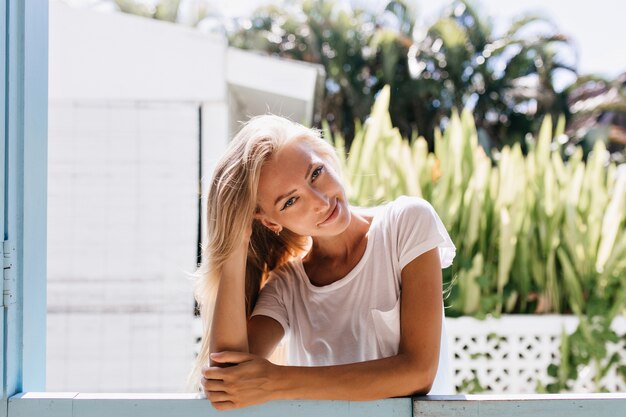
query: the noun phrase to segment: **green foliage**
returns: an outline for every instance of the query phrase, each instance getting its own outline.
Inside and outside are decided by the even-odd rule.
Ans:
[[[591,363],[596,369],[596,385],[618,358],[614,356],[607,358],[606,343],[618,340],[610,325],[617,315],[624,314],[626,303],[626,175],[617,176],[615,164],[605,164],[606,150],[602,141],[598,141],[586,163],[582,159],[582,149],[577,149],[567,162],[563,162],[561,147],[552,139],[563,135],[564,123],[560,119],[555,130],[549,115],[543,122],[536,138],[528,142],[528,155],[523,155],[519,144],[504,147],[493,163],[479,144],[473,118],[469,112],[453,113],[445,132],[435,131],[435,152],[429,152],[425,139],[420,136],[408,142],[392,124],[389,112],[390,88],[385,86],[381,91],[364,126],[357,125],[354,141],[346,155],[342,136],[326,130],[326,137],[332,137],[341,160],[351,202],[363,206],[374,205],[404,195],[418,195],[431,202],[446,226],[457,248],[457,256],[452,266],[444,271],[444,280],[454,283],[447,304],[447,315],[471,315],[479,317],[504,313],[574,313],[580,317],[580,325],[574,334],[562,336],[561,363],[552,365],[548,370],[555,382],[539,389],[554,392],[569,389],[580,367]],[[466,381],[466,389],[481,390],[479,381]]]
[[[626,175],[617,176],[615,164],[605,165],[605,147],[598,141],[588,161],[584,163],[580,149],[565,164],[559,145],[551,139],[562,135],[563,123],[559,122],[555,131],[549,116],[544,120],[536,140],[527,142],[528,154],[524,156],[518,143],[495,155],[495,165],[479,145],[472,115],[467,111],[452,114],[445,132],[435,131],[435,151],[430,153],[422,136],[408,142],[392,124],[388,109],[391,90],[387,87],[381,91],[365,124],[357,127],[354,140],[346,157],[342,150],[343,138],[335,133],[335,143],[343,158],[343,168],[352,204],[373,205],[405,194],[422,196],[431,202],[441,217],[457,247],[457,257],[453,266],[444,272],[448,281],[455,277],[457,284],[451,293],[449,314],[480,316],[505,313],[541,313],[610,314],[614,316],[622,311],[626,297]]]
[[[458,391],[464,393],[471,393],[475,394],[487,391],[486,390],[485,387],[482,386],[478,377],[474,371],[472,378],[465,378],[462,382],[460,386],[458,387]]]
[[[606,343],[619,337],[609,327],[616,315],[624,314],[626,303],[626,175],[617,176],[615,164],[605,164],[606,151],[602,141],[597,141],[587,162],[582,161],[582,150],[578,149],[566,163],[561,156],[562,148],[552,139],[563,134],[564,124],[561,119],[554,130],[550,116],[545,118],[536,139],[528,142],[528,154],[524,157],[519,144],[504,147],[492,163],[479,144],[473,118],[469,112],[453,113],[445,132],[435,131],[435,152],[429,152],[425,139],[420,136],[408,142],[392,124],[389,112],[390,88],[385,86],[381,91],[365,124],[357,127],[354,141],[346,155],[342,136],[326,130],[326,137],[332,137],[341,159],[351,203],[364,206],[377,204],[404,195],[421,196],[432,203],[448,230],[457,248],[457,256],[452,267],[444,270],[444,280],[455,284],[447,301],[447,315],[471,315],[479,317],[504,313],[575,313],[581,318],[580,325],[574,334],[563,336],[560,365],[552,365],[548,371],[556,381],[540,389],[552,392],[569,389],[579,367],[592,363],[596,367],[597,383],[614,363],[617,357],[606,358]],[[480,388],[478,381],[466,381],[468,387]]]
[[[114,2],[120,10],[123,12],[164,21],[176,22],[178,15],[180,0],[160,0],[152,5],[136,0],[114,0]]]
[[[594,75],[578,76],[575,82],[562,92],[554,91],[554,74],[559,71],[575,75],[576,67],[561,60],[560,56],[575,55],[572,44],[551,22],[541,15],[524,14],[513,21],[503,34],[495,35],[489,18],[478,13],[472,0],[451,0],[434,23],[424,27],[415,27],[415,12],[402,0],[389,0],[382,13],[350,7],[344,2],[300,0],[276,5],[264,6],[252,12],[250,16],[229,20],[224,18],[217,5],[205,2],[196,5],[192,16],[185,12],[187,22],[228,36],[232,46],[323,65],[327,75],[320,115],[337,132],[341,132],[349,143],[354,135],[354,120],[364,121],[376,94],[387,83],[393,91],[390,103],[393,124],[408,138],[419,132],[426,138],[432,151],[435,129],[445,123],[452,109],[466,107],[472,110],[481,144],[489,155],[492,147],[520,143],[525,153],[524,136],[529,132],[536,132],[544,115],[567,115],[567,136],[571,143],[582,145],[584,160],[597,140],[605,140],[613,161],[626,162],[626,73],[611,81]],[[173,22],[180,21],[181,0],[155,0],[149,3],[139,0],[112,0],[122,12]],[[569,157],[575,146],[565,146],[564,153]]]
[[[616,351],[609,355],[608,344],[620,345],[620,339],[626,338],[626,334],[619,336],[611,327],[614,317],[607,315],[587,315],[582,317],[579,326],[573,334],[569,335],[563,331],[561,338],[560,362],[551,364],[547,371],[553,381],[544,387],[539,387],[542,392],[556,393],[564,391],[572,391],[572,382],[576,379],[579,372],[590,367],[593,371],[595,392],[602,392],[608,390],[602,384],[602,379],[608,374],[611,369],[617,369],[617,373],[626,381],[626,375],[624,366],[620,364],[620,356]]]
[[[626,73],[623,73],[613,80],[609,80],[598,76],[588,76],[580,77],[567,89],[568,103],[572,113],[566,133],[571,143],[581,146],[585,153],[589,152],[597,140],[605,141],[611,154],[611,159],[619,163],[626,163]]]
[[[328,73],[321,116],[334,132],[340,132],[349,144],[355,134],[353,120],[364,122],[376,94],[387,84],[391,87],[390,111],[393,123],[404,136],[423,135],[432,151],[436,128],[446,121],[453,108],[473,107],[481,142],[486,149],[522,141],[525,134],[538,129],[538,121],[546,114],[560,114],[568,112],[565,97],[554,89],[553,77],[556,70],[575,70],[560,60],[558,52],[572,47],[568,40],[545,18],[538,16],[526,16],[514,21],[502,37],[493,34],[491,22],[478,12],[468,0],[452,0],[436,21],[426,27],[415,28],[414,13],[404,1],[389,1],[382,13],[350,8],[345,2],[300,0],[279,6],[266,6],[257,10],[248,18],[239,19],[237,27],[229,32],[230,45],[241,48],[259,50],[284,57],[322,64]]]
[[[267,5],[258,9],[248,18],[238,19],[236,29],[229,32],[229,44],[237,48],[259,50],[274,55],[323,65],[326,72],[325,91],[322,107],[323,119],[332,124],[334,130],[343,132],[350,140],[354,132],[353,119],[363,120],[373,103],[374,93],[379,89],[372,65],[375,57],[368,45],[377,31],[375,24],[376,16],[363,10],[352,10],[348,6],[330,1],[303,0],[287,5]]]

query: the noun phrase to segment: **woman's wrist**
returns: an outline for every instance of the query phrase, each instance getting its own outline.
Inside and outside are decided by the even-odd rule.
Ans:
[[[224,264],[223,271],[226,275],[231,276],[241,276],[242,280],[245,276],[245,271],[247,259],[247,246],[241,244],[229,257]]]
[[[299,390],[298,389],[297,367],[280,365],[273,364],[274,370],[272,379],[274,380],[273,387],[273,396],[272,400],[289,400],[304,399],[298,395]]]

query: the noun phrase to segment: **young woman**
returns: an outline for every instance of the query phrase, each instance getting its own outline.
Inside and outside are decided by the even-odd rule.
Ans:
[[[191,379],[218,410],[248,406],[276,399],[369,400],[417,394],[451,393],[443,323],[442,280],[441,269],[451,265],[456,250],[437,214],[425,200],[407,196],[373,209],[358,209],[350,206],[340,177],[338,160],[333,148],[313,130],[276,116],[259,116],[244,125],[217,166],[208,195],[207,236],[202,273],[195,291],[206,331]],[[266,359],[283,337],[287,336],[288,366],[275,365]]]

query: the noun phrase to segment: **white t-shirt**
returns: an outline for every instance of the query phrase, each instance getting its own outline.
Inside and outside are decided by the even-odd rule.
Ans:
[[[392,356],[398,353],[400,337],[400,298],[402,269],[415,258],[429,250],[438,247],[442,268],[450,266],[455,255],[455,247],[439,217],[427,201],[416,197],[401,197],[390,203],[364,212],[373,216],[368,233],[368,240],[364,255],[354,268],[346,276],[331,284],[321,287],[312,286],[305,272],[301,259],[294,260],[272,272],[266,284],[262,289],[252,315],[263,315],[273,318],[283,326],[287,337],[288,365],[311,366],[334,365],[366,361]],[[445,326],[442,330],[439,368],[430,394],[449,394],[454,393],[450,374]]]

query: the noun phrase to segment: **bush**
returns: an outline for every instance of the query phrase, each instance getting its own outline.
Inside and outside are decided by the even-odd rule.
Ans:
[[[597,142],[589,159],[584,163],[580,148],[564,163],[558,139],[563,142],[564,120],[560,119],[554,131],[550,117],[544,120],[537,138],[528,142],[528,154],[524,157],[519,144],[503,148],[492,163],[478,143],[474,120],[470,112],[453,113],[444,133],[436,132],[434,153],[429,153],[425,139],[403,140],[398,130],[392,126],[388,110],[390,90],[387,86],[380,93],[365,124],[357,127],[354,141],[346,155],[342,137],[335,134],[333,142],[342,159],[351,202],[358,205],[373,205],[404,194],[420,196],[430,201],[441,217],[457,247],[457,257],[452,267],[444,271],[444,279],[454,283],[448,303],[448,315],[472,315],[480,317],[490,314],[513,313],[562,313],[615,315],[623,309],[626,296],[626,175],[618,175],[615,164],[605,164],[606,150],[602,141]]]
[[[468,111],[453,113],[444,132],[435,131],[435,152],[430,154],[424,137],[403,140],[398,130],[392,127],[389,111],[389,86],[381,91],[364,126],[357,125],[355,139],[346,155],[343,138],[336,134],[332,140],[342,161],[352,204],[367,206],[394,199],[400,195],[417,195],[429,200],[438,212],[457,248],[457,256],[452,267],[444,270],[444,280],[452,284],[446,311],[449,316],[470,315],[482,317],[504,313],[574,313],[580,317],[579,327],[573,335],[563,335],[560,363],[552,364],[548,370],[555,382],[537,388],[542,391],[556,392],[570,389],[579,369],[591,363],[595,367],[596,385],[615,363],[615,355],[608,358],[606,344],[617,340],[619,336],[610,328],[613,318],[623,313],[626,299],[626,171],[618,175],[616,164],[608,162],[608,155],[603,141],[597,141],[586,163],[580,146],[565,163],[561,143],[568,143],[564,133],[564,119],[560,118],[554,131],[550,116],[544,119],[536,139],[528,141],[528,154],[523,156],[520,144],[504,148],[491,160],[478,143],[474,118]],[[617,371],[626,379],[626,366],[620,366]],[[332,138],[331,132],[326,128],[326,138]]]

